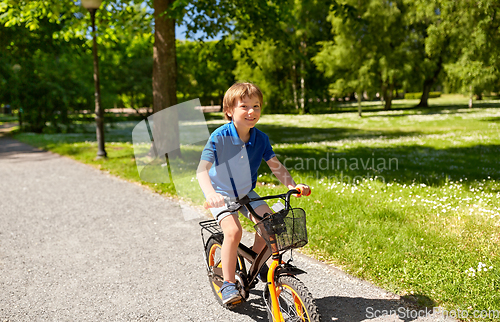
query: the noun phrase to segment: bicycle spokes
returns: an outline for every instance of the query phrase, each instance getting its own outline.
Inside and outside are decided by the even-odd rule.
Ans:
[[[277,293],[279,304],[280,310],[282,313],[285,322],[292,322],[308,321],[308,320],[304,313],[303,305],[299,297],[295,295],[294,291],[286,286],[281,286]]]

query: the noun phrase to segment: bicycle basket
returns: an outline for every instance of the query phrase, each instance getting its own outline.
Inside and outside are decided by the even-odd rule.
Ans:
[[[293,208],[291,209],[284,209],[278,212],[272,214],[266,217],[261,221],[257,223],[254,227],[263,238],[272,252],[279,251],[284,251],[290,249],[302,247],[308,243],[306,224],[306,215],[303,209],[299,208]]]

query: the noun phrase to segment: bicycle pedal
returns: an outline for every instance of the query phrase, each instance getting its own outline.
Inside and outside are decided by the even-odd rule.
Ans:
[[[231,309],[244,302],[244,300],[242,299],[241,299],[237,300],[237,301],[225,304],[225,306],[229,309]]]

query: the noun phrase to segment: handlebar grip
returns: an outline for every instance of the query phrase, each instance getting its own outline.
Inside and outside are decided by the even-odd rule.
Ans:
[[[204,208],[207,209],[211,208],[209,203],[206,201],[205,201],[203,205]]]
[[[309,197],[311,194],[311,190],[309,187],[309,193],[306,195],[301,194],[304,192],[302,188],[298,187],[294,189],[297,190],[299,192],[299,196],[298,194],[299,198],[300,196],[304,196]]]
[[[294,188],[298,191],[299,191],[299,192],[298,196],[302,196],[303,192],[303,189],[299,187]],[[309,189],[309,193],[306,195],[303,196],[307,196],[306,197],[311,195],[311,189]]]

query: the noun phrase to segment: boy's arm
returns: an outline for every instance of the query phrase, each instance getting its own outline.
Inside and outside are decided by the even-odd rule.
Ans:
[[[302,184],[297,185],[293,179],[289,172],[286,168],[277,158],[278,157],[273,157],[267,161],[267,163],[273,173],[278,179],[281,183],[285,185],[289,189],[293,189],[298,187],[302,189],[302,194],[306,196],[310,194],[310,189],[308,185]]]
[[[201,160],[198,167],[197,172],[197,178],[200,186],[210,207],[215,208],[224,206],[225,202],[223,196],[215,191],[211,183],[209,175],[209,171],[212,165],[212,163],[205,160]]]

